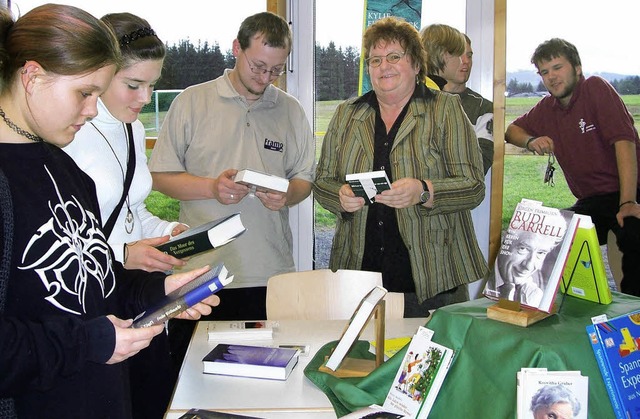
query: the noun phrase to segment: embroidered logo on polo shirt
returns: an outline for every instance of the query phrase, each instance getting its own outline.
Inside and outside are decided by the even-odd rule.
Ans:
[[[596,128],[594,124],[587,124],[584,120],[582,117],[578,123],[579,128],[581,132],[582,133],[586,133],[595,130]]]
[[[268,150],[280,152],[282,153],[284,150],[284,144],[280,142],[275,141],[265,138],[264,143],[264,148]]]

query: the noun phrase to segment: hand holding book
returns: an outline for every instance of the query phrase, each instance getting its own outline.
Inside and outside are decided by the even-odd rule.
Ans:
[[[232,281],[233,277],[222,263],[210,270],[208,266],[183,273],[168,276],[165,280],[166,297],[149,309],[143,312],[135,318],[132,327],[140,328],[162,323],[174,317],[190,320],[197,320],[202,315],[207,315],[211,313],[211,307],[219,304],[219,299],[214,294]]]

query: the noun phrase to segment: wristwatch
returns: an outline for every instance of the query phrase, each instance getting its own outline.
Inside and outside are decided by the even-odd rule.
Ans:
[[[419,201],[420,199],[419,205],[426,203],[430,198],[430,192],[428,188],[427,184],[424,180],[420,179],[420,183],[421,182],[423,187],[423,191],[420,196]]]

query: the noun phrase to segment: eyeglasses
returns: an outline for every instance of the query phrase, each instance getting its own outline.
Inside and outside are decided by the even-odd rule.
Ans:
[[[374,56],[370,57],[365,60],[368,65],[375,68],[379,67],[382,63],[385,58],[388,63],[393,64],[399,62],[399,60],[405,56],[406,52],[391,52],[385,56]]]
[[[263,75],[269,73],[269,78],[275,78],[280,76],[286,72],[286,68],[284,64],[282,67],[275,67],[268,71],[264,66],[257,66],[253,65],[246,54],[243,54],[246,59],[250,69],[254,74],[259,75]]]

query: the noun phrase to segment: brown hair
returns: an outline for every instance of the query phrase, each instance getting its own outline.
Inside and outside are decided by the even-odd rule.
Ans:
[[[410,57],[413,65],[419,67],[419,72],[417,76],[417,80],[424,80],[426,76],[426,55],[421,43],[419,32],[415,27],[403,19],[391,16],[380,19],[369,26],[365,31],[363,38],[363,57],[368,59],[371,49],[380,43],[398,42],[402,47],[406,55]]]
[[[85,74],[115,63],[119,68],[121,61],[121,56],[117,41],[112,31],[101,21],[85,11],[73,6],[54,4],[46,4],[33,9],[15,21],[7,9],[0,9],[0,78],[3,90],[10,86],[19,69],[29,60],[37,61],[45,70],[60,75],[76,75]]]
[[[289,25],[282,17],[270,12],[261,12],[248,17],[241,24],[237,37],[242,50],[249,48],[251,40],[254,36],[260,34],[264,35],[266,45],[276,48],[283,48],[290,51],[292,44],[292,35]]]
[[[453,56],[460,56],[464,54],[466,45],[466,40],[463,34],[453,27],[443,24],[432,24],[422,29],[421,34],[422,43],[427,53],[427,70],[429,74],[438,74],[443,71],[446,65],[443,54],[448,53]]]
[[[543,61],[551,61],[553,58],[564,57],[570,62],[574,69],[578,66],[581,66],[581,60],[576,47],[571,43],[563,39],[557,38],[553,38],[540,44],[535,51],[531,58],[531,63],[535,65],[538,69],[538,65]]]
[[[130,13],[125,12],[121,13],[112,13],[104,16],[100,19],[109,26],[113,31],[118,40],[123,60],[123,66],[128,67],[140,61],[153,60],[161,60],[165,58],[166,50],[164,43],[159,39],[150,25],[146,20]]]

